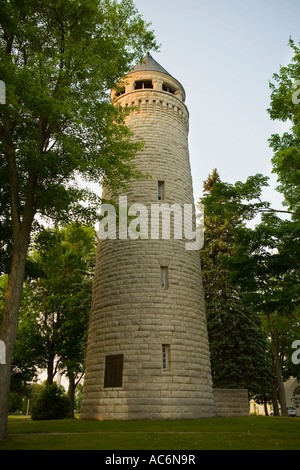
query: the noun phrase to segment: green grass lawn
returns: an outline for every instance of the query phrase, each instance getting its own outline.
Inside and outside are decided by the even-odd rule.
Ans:
[[[0,450],[165,450],[300,450],[300,418],[268,417],[258,417],[252,416],[247,418],[223,418],[183,421],[104,421],[98,422],[74,420],[34,421],[27,417],[10,417],[8,424],[9,437],[5,440],[0,442]]]

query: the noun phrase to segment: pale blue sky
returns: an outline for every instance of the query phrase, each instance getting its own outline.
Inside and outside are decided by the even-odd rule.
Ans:
[[[161,52],[151,54],[168,72],[179,80],[185,88],[187,96],[186,103],[190,113],[190,125],[189,142],[195,201],[202,195],[202,183],[213,169],[217,168],[223,181],[234,182],[238,180],[244,181],[249,175],[260,173],[271,177],[271,189],[264,193],[265,198],[272,202],[274,207],[279,207],[282,197],[274,191],[277,176],[271,175],[271,163],[272,151],[269,147],[268,140],[272,133],[282,132],[284,125],[270,120],[267,110],[270,103],[269,81],[274,73],[279,71],[279,66],[288,64],[292,55],[288,42],[290,36],[298,43],[300,39],[300,0],[134,0],[136,7],[145,20],[152,23],[152,27],[161,46]]]

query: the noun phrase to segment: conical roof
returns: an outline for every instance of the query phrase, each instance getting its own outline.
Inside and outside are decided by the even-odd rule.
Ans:
[[[154,60],[150,53],[147,53],[147,54],[140,63],[136,65],[132,71],[130,73],[138,72],[143,71],[154,71],[163,73],[171,76],[158,62]]]
[[[141,62],[134,67],[127,75],[130,75],[136,72],[158,72],[162,73],[171,77],[173,82],[175,81],[178,85],[176,85],[180,88],[182,95],[182,101],[185,102],[185,91],[183,87],[180,82],[165,69],[152,57],[150,53],[147,53],[146,55]]]

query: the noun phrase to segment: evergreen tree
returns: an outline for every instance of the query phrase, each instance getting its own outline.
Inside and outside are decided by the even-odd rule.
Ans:
[[[234,231],[236,227],[242,225],[242,220],[238,213],[238,208],[234,209],[229,196],[231,188],[227,187],[227,196],[219,190],[227,186],[223,183],[215,169],[204,183],[204,195],[200,202],[204,204],[205,216],[205,237],[204,246],[200,253],[201,259],[208,324],[208,332],[210,344],[212,371],[214,386],[221,388],[247,388],[251,396],[258,395],[263,396],[268,393],[270,378],[268,359],[266,353],[267,346],[266,339],[260,320],[256,312],[245,304],[242,291],[231,283],[231,274],[224,261],[232,256],[236,249]]]
[[[290,359],[292,341],[299,338],[299,302],[300,297],[299,286],[299,220],[296,212],[292,214],[292,220],[283,220],[276,215],[277,211],[261,200],[261,192],[266,179],[259,174],[248,178],[245,183],[238,182],[233,185],[219,181],[209,183],[209,191],[203,200],[206,210],[207,227],[206,244],[209,243],[209,230],[213,235],[213,242],[207,256],[212,257],[212,247],[217,247],[217,254],[212,265],[213,270],[221,263],[222,272],[219,276],[220,281],[212,294],[213,299],[219,298],[221,292],[225,292],[224,283],[232,288],[246,310],[260,316],[262,324],[269,340],[270,362],[270,370],[273,376],[271,392],[275,413],[278,399],[281,405],[282,415],[286,414],[286,403],[283,379],[294,373]],[[261,220],[254,229],[246,227],[245,222],[261,212]],[[209,278],[206,289],[212,289],[213,284]],[[213,232],[211,229],[212,222],[216,224]],[[286,161],[285,172],[288,166]]]

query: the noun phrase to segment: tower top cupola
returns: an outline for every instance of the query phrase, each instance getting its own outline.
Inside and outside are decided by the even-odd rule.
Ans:
[[[184,103],[185,101],[185,91],[180,82],[176,79],[153,58],[150,53],[147,53],[143,60],[139,63],[123,78],[119,82],[112,91],[111,98],[114,101],[118,100],[121,95],[127,95],[139,90],[155,90],[155,92],[167,93],[172,95]]]
[[[141,62],[135,66],[133,70],[130,73],[145,71],[151,71],[160,72],[171,76],[158,62],[154,60],[150,53],[147,53],[147,54]]]

